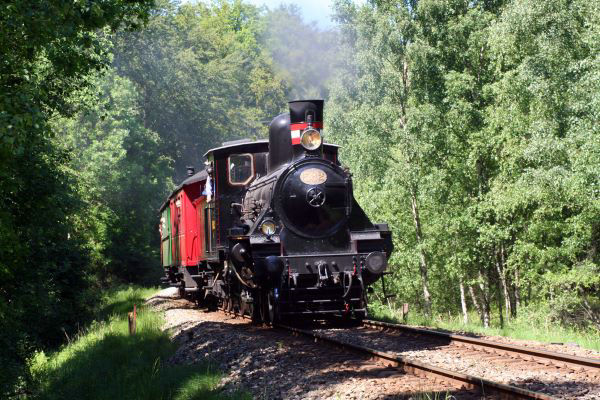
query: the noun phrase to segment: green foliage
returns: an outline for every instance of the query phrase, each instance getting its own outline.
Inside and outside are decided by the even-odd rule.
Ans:
[[[17,154],[21,154],[30,138],[42,134],[47,111],[67,112],[69,108],[65,104],[65,94],[83,84],[89,71],[101,69],[107,64],[106,51],[102,37],[96,32],[105,28],[114,30],[120,27],[134,28],[140,25],[148,15],[151,1],[134,1],[110,0],[109,1],[73,3],[66,1],[41,2],[37,1],[10,1],[2,6],[0,17],[2,33],[0,37],[2,98],[0,116],[3,151],[11,149]]]
[[[171,188],[171,160],[160,152],[162,144],[161,138],[154,132],[144,127],[142,118],[143,112],[136,87],[127,79],[111,73],[97,81],[96,88],[100,93],[94,105],[73,118],[57,118],[52,123],[63,146],[69,149],[73,157],[70,167],[78,178],[80,198],[85,202],[85,208],[72,223],[80,232],[87,237],[93,261],[93,271],[103,282],[114,276],[128,282],[138,282],[153,272],[159,273],[156,228],[157,210]]]
[[[71,155],[55,145],[51,139],[53,133],[47,123],[52,114],[69,115],[75,110],[68,100],[70,93],[88,84],[88,74],[104,67],[108,62],[103,32],[123,27],[134,28],[143,22],[151,5],[151,1],[131,1],[109,0],[77,3],[66,1],[8,1],[0,7],[0,194],[0,329],[3,333],[0,342],[0,395],[12,392],[16,383],[23,387],[23,381],[17,382],[27,358],[36,348],[57,343],[64,337],[64,332],[72,331],[92,300],[88,293],[87,254],[83,238],[75,233],[70,222],[83,206],[75,190],[76,177],[66,168]]]
[[[176,345],[171,341],[167,332],[160,329],[164,322],[160,314],[140,306],[148,295],[157,290],[130,287],[126,289],[113,289],[103,296],[100,317],[110,310],[110,316],[92,324],[89,328],[81,332],[59,351],[48,355],[42,352],[36,354],[31,363],[31,370],[36,386],[31,398],[44,399],[86,398],[91,399],[173,399],[177,400],[198,399],[216,399],[229,398],[220,394],[216,388],[221,376],[220,372],[209,365],[167,365],[169,357],[173,355]],[[135,336],[130,336],[128,330],[127,311],[131,311],[134,304],[138,305],[137,331]],[[232,398],[245,398],[240,394]]]
[[[469,300],[469,287],[480,305],[482,319],[487,321],[494,302],[507,317],[528,302],[550,305],[552,319],[568,325],[600,328],[599,234],[598,195],[599,164],[598,117],[600,109],[598,47],[600,10],[594,2],[536,1],[527,0],[480,2],[422,0],[418,2],[376,1],[360,7],[346,1],[337,2],[337,12],[349,53],[354,54],[334,87],[326,115],[330,136],[344,145],[342,157],[355,173],[356,196],[373,218],[390,222],[396,245],[388,286],[398,294],[397,303],[415,303],[427,311],[426,289],[430,292],[434,314],[460,311],[459,284],[463,284]]]
[[[262,137],[266,132],[263,123],[284,109],[286,85],[274,74],[270,58],[263,50],[258,40],[263,28],[257,8],[237,0],[215,2],[211,5],[200,3],[177,6],[163,1],[144,31],[123,33],[116,37],[114,65],[118,73],[134,82],[140,91],[144,114],[144,126],[158,133],[162,140],[161,154],[169,154],[175,161],[175,175],[183,179],[186,165],[200,166],[205,152],[225,140],[243,137]]]
[[[544,308],[548,320],[592,332],[600,327],[600,19],[598,3],[581,0],[410,1],[378,0],[358,7],[349,0],[337,0],[336,14],[341,34],[320,30],[302,21],[293,5],[269,11],[236,0],[190,3],[114,0],[74,2],[58,1],[10,1],[0,7],[0,331],[0,395],[21,393],[27,386],[26,360],[37,350],[56,346],[78,329],[77,320],[85,321],[98,300],[97,283],[151,279],[158,262],[157,208],[190,163],[200,168],[204,152],[224,140],[265,135],[265,123],[284,109],[287,97],[330,96],[326,112],[328,139],[343,145],[342,159],[353,170],[355,194],[373,220],[390,222],[396,246],[387,283],[398,303],[411,302],[431,317],[461,310],[460,286],[485,323],[526,318],[533,304]],[[163,342],[155,337],[139,343],[109,333],[120,321],[98,323],[94,347],[106,338],[119,354],[129,347],[163,349]],[[88,365],[93,360],[66,354],[44,364],[42,383],[76,393],[80,388],[63,386],[62,365]],[[168,394],[175,383],[167,378],[155,390]],[[124,299],[105,309],[123,311],[129,300]],[[111,350],[99,344],[98,355]]]

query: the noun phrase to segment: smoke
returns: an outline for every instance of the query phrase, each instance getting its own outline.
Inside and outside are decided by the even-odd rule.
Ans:
[[[289,5],[282,5],[275,9],[268,12],[266,16],[267,25],[263,43],[271,55],[278,73],[283,77],[290,87],[289,100],[297,99],[318,98],[327,99],[329,86],[341,64],[340,59],[341,55],[340,34],[336,29],[320,29],[317,24],[304,21],[299,7],[294,4]]]

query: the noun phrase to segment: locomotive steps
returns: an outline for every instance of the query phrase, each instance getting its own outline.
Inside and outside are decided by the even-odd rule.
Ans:
[[[403,341],[410,349],[390,351],[393,342],[399,343],[398,337],[368,328],[307,330],[294,328],[296,336],[290,335],[290,331],[253,326],[246,320],[221,313],[206,313],[201,310],[189,309],[179,300],[173,299],[166,313],[167,328],[171,328],[174,339],[180,346],[171,362],[186,363],[210,359],[229,373],[222,383],[228,392],[242,386],[258,398],[355,398],[365,399],[414,397],[416,393],[439,393],[438,398],[446,398],[448,394],[458,398],[481,398],[485,396],[512,398],[596,398],[599,383],[591,378],[572,381],[568,384],[540,370],[522,371],[523,366],[517,363],[511,371],[516,376],[512,381],[497,371],[490,359],[467,353],[453,357],[440,346],[436,347],[427,342]],[[469,375],[482,376],[481,372],[487,370],[488,374],[483,380]],[[511,369],[503,364],[503,369]],[[518,379],[519,374],[526,379]]]

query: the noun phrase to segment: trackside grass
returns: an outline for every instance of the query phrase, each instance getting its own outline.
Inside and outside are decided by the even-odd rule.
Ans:
[[[175,350],[175,346],[169,339],[168,334],[160,329],[164,318],[158,313],[140,306],[149,295],[158,289],[127,288],[109,291],[106,295],[98,312],[98,319],[57,352],[49,355],[38,353],[31,362],[30,368],[36,387],[31,398],[48,399],[170,399],[177,400],[200,399],[247,398],[242,394],[227,398],[216,389],[221,373],[209,365],[169,365],[165,363]],[[131,337],[128,331],[127,312],[132,310],[134,304],[138,304],[137,334]]]
[[[498,320],[492,320],[490,328],[485,328],[479,324],[479,316],[475,313],[469,313],[469,323],[463,324],[462,315],[455,316],[441,315],[431,318],[427,318],[422,314],[413,312],[409,313],[405,323],[414,326],[426,326],[432,328],[493,336],[503,336],[517,339],[528,340],[550,343],[575,343],[584,348],[600,351],[600,333],[594,330],[584,331],[561,326],[549,320],[542,307],[534,310],[523,308],[519,316],[504,322],[502,329]],[[403,323],[400,311],[380,304],[374,304],[370,309],[370,317],[377,320],[398,323]]]

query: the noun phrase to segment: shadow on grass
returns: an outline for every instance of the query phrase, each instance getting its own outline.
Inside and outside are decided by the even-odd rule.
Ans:
[[[216,389],[221,373],[208,365],[170,365],[165,362],[174,351],[174,345],[163,332],[150,330],[132,337],[118,332],[109,332],[97,340],[93,339],[72,349],[67,348],[45,363],[37,374],[40,384],[39,391],[35,397],[41,399],[178,399],[221,399],[225,397]]]
[[[217,388],[222,373],[208,364],[184,365],[172,365],[167,361],[175,352],[176,346],[170,339],[167,332],[160,330],[164,320],[159,313],[148,310],[144,305],[146,299],[158,290],[154,288],[122,287],[110,290],[103,294],[103,300],[96,313],[96,321],[60,350],[47,357],[41,352],[32,360],[31,371],[36,384],[32,398],[53,400],[58,399],[171,399],[175,400],[241,398],[243,395],[226,396]],[[134,304],[138,306],[137,333],[131,337],[128,331],[127,312],[132,311]]]

